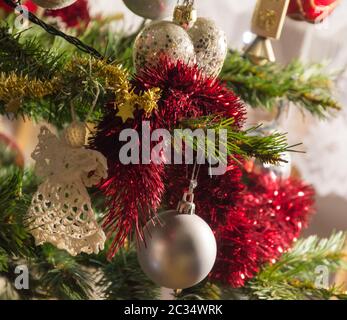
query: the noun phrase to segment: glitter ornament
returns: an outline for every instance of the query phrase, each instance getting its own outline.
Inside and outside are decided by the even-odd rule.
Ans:
[[[196,64],[207,77],[217,77],[222,69],[227,53],[227,45],[226,34],[218,27],[214,21],[204,18],[197,18],[190,28],[186,29],[189,24],[190,19],[182,20],[181,15],[178,19],[176,10],[175,18],[175,22],[164,21],[153,23],[144,28],[135,40],[134,49],[134,64],[137,70],[147,67],[151,67],[159,65],[163,56],[165,56],[170,60],[175,61],[179,60],[187,64]]]
[[[97,223],[86,188],[97,184],[107,176],[107,167],[106,160],[99,152],[69,145],[64,139],[59,139],[44,126],[39,135],[39,142],[31,157],[36,161],[35,174],[44,180],[34,195],[26,218],[28,229],[34,237],[37,245],[47,242],[67,251],[74,256],[80,253],[96,254],[104,248],[105,234]]]
[[[187,64],[191,63],[195,63],[195,54],[194,45],[188,34],[183,28],[172,22],[166,21],[162,21],[158,22],[154,22],[145,27],[140,33],[135,40],[133,58],[134,56],[134,63],[137,70],[139,70],[145,67],[155,67],[159,65],[161,58],[166,57],[173,61],[180,61]]]
[[[197,64],[204,74],[210,76],[217,77],[222,69],[228,50],[227,41],[225,32],[217,26],[213,20],[205,18],[198,18],[188,33],[194,45]]]
[[[64,132],[64,138],[67,143],[68,144],[72,147],[76,148],[84,146],[86,141],[87,132],[85,124],[80,122],[73,122]]]
[[[43,8],[48,9],[53,9],[53,10],[57,9],[61,9],[69,6],[76,2],[78,0],[32,0],[34,3]]]
[[[174,7],[177,2],[176,0],[123,0],[124,3],[128,8],[130,10],[137,15],[147,19],[155,20],[159,20],[169,16],[171,14]]]
[[[164,212],[159,217],[148,222],[144,230],[144,241],[138,242],[137,250],[139,263],[147,276],[160,286],[173,289],[183,289],[191,287],[197,284],[206,278],[213,267],[216,258],[217,250],[216,240],[212,231],[206,222],[201,218],[194,214],[195,208],[193,201],[194,197],[191,190],[184,194],[183,200],[179,204],[178,209]]]

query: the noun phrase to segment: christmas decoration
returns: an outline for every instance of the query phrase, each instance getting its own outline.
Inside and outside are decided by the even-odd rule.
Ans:
[[[235,128],[242,128],[245,118],[245,107],[237,96],[221,82],[217,79],[205,78],[197,66],[191,66],[187,65],[181,61],[176,62],[171,60],[164,56],[156,67],[147,67],[140,70],[135,77],[133,83],[137,90],[142,91],[155,88],[161,89],[161,97],[158,101],[158,108],[152,113],[151,124],[154,128],[173,128],[178,125],[179,121],[185,118],[196,118],[213,114],[217,114],[222,117],[234,119],[233,124]]]
[[[275,61],[275,56],[271,41],[270,39],[278,40],[280,38],[283,28],[287,10],[290,0],[281,0],[277,1],[267,0],[257,0],[256,8],[255,8],[252,19],[252,32],[258,36],[255,39],[246,49],[246,54],[253,63],[260,65]]]
[[[78,0],[32,0],[34,3],[43,8],[48,9],[53,9],[53,10],[57,9],[61,9],[69,6],[76,2]]]
[[[142,268],[149,278],[159,285],[167,288],[176,289],[183,289],[191,287],[197,284],[207,277],[215,262],[217,250],[216,241],[212,231],[205,221],[195,214],[194,196],[193,191],[196,186],[196,182],[192,180],[189,191],[184,194],[183,199],[179,204],[177,210],[167,211],[159,215],[158,220],[153,220],[149,221],[144,229],[145,238],[143,242],[139,242],[137,248],[139,261]]]
[[[190,67],[181,62],[172,62],[164,57],[156,68],[145,68],[135,77],[133,84],[136,91],[145,92],[150,89],[159,88],[161,92],[161,97],[158,101],[157,106],[150,115],[141,109],[135,107],[134,119],[127,119],[125,123],[121,117],[117,117],[118,109],[113,102],[108,105],[108,112],[102,121],[98,124],[96,133],[91,144],[92,148],[102,153],[108,160],[109,173],[108,177],[100,187],[107,197],[109,212],[106,218],[104,225],[111,233],[115,233],[114,243],[110,251],[111,256],[115,253],[116,249],[123,244],[125,238],[135,230],[139,238],[143,237],[142,228],[153,215],[160,204],[164,189],[164,169],[163,165],[148,164],[124,165],[120,162],[119,151],[125,143],[120,141],[119,136],[122,129],[131,128],[136,129],[141,137],[141,124],[142,120],[150,119],[150,131],[160,128],[171,130],[178,126],[181,119],[198,117],[215,113],[233,119],[233,124],[236,129],[241,127],[243,123],[245,110],[243,105],[235,95],[217,80],[213,79],[206,79],[201,73],[197,67]],[[142,154],[142,148],[148,148],[142,145],[138,154]],[[124,181],[128,182],[124,186]]]
[[[69,28],[84,27],[88,25],[91,19],[89,9],[89,5],[87,0],[78,0],[69,6],[61,9],[53,10],[46,10],[44,13],[45,16],[50,17],[54,17],[61,20],[62,23]]]
[[[174,61],[181,61],[190,64],[197,64],[204,74],[210,77],[217,77],[223,66],[227,53],[227,42],[225,33],[218,27],[214,21],[204,18],[198,18],[194,23],[190,29],[186,30],[180,25],[183,21],[177,21],[171,22],[167,21],[155,22],[145,27],[135,40],[134,49],[134,64],[138,72],[141,68],[159,65],[163,55]]]
[[[147,19],[155,20],[159,20],[168,17],[172,12],[174,7],[177,2],[176,0],[123,0],[124,4],[133,12],[137,15]]]
[[[273,175],[262,172],[262,174],[248,173],[244,178],[246,185],[241,181],[242,173],[238,165],[230,161],[229,170],[224,176],[208,177],[208,167],[200,168],[199,185],[195,192],[195,202],[198,214],[210,225],[216,237],[218,250],[216,263],[211,274],[211,279],[235,287],[242,287],[247,280],[253,278],[263,264],[268,262],[273,263],[284,252],[290,248],[295,240],[299,237],[301,230],[307,225],[308,219],[314,212],[314,192],[312,188],[300,181],[293,179],[273,179]],[[177,201],[180,188],[188,182],[186,171],[176,165],[167,167],[166,198],[167,202],[171,205]]]
[[[212,273],[211,278],[236,287],[243,286],[247,279],[253,278],[263,263],[274,263],[283,253],[289,249],[298,238],[302,230],[308,224],[308,219],[314,212],[314,190],[300,181],[291,179],[281,180],[274,180],[268,175],[249,175],[246,189],[236,204],[234,209],[228,212],[225,225],[220,225],[218,230],[214,229],[219,247],[216,265]]]
[[[61,249],[68,251],[72,256],[84,252],[90,254],[97,253],[104,248],[105,236],[97,223],[86,188],[98,184],[101,179],[106,177],[107,173],[106,159],[98,152],[82,148],[85,142],[81,138],[81,132],[82,124],[75,124],[65,131],[64,139],[60,140],[45,127],[42,128],[39,137],[39,143],[32,155],[36,163],[35,170],[37,175],[45,180],[33,197],[32,203],[27,214],[27,222],[28,228],[34,237],[38,246],[48,241]]]
[[[340,0],[312,0],[308,1],[304,0],[291,0],[288,11],[288,16],[294,19],[299,20],[304,20],[311,23],[318,23],[322,21],[333,12],[340,2]]]
[[[153,67],[158,66],[161,59],[165,56],[172,60],[185,62],[186,63],[195,63],[195,54],[194,45],[191,39],[184,29],[172,22],[168,21],[161,21],[159,22],[154,22],[145,27],[139,34],[136,39],[134,45],[133,58],[134,56],[134,65],[138,71],[145,67]]]

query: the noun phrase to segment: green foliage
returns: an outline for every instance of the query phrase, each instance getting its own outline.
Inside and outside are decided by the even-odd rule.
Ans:
[[[280,101],[286,102],[290,102],[318,117],[323,118],[327,116],[332,112],[340,109],[340,105],[333,97],[333,86],[332,75],[324,74],[322,66],[318,64],[306,65],[296,61],[284,66],[277,63],[270,63],[260,66],[253,64],[249,59],[238,52],[234,51],[230,51],[222,72],[220,76],[222,80],[226,81],[244,101],[254,108],[261,107],[268,109],[278,108]]]
[[[286,139],[286,134],[282,134],[277,132],[267,136],[259,135],[259,130],[261,126],[251,128],[247,130],[242,131],[234,129],[234,119],[226,119],[220,118],[219,115],[192,119],[186,119],[181,121],[183,128],[201,129],[207,132],[212,129],[216,132],[222,130],[226,130],[226,142],[221,141],[217,136],[205,134],[206,139],[200,141],[189,135],[185,135],[184,131],[175,133],[183,139],[184,137],[186,143],[194,148],[194,150],[206,151],[210,151],[211,154],[206,153],[206,157],[211,156],[218,159],[220,157],[218,145],[221,144],[226,150],[228,155],[238,161],[236,155],[246,159],[254,157],[264,163],[277,164],[282,161],[281,156],[284,152],[300,152],[294,149],[301,144],[289,146]]]
[[[160,295],[160,288],[155,285],[152,281],[148,279],[139,266],[135,249],[131,246],[131,248],[121,249],[113,259],[113,260],[103,264],[102,269],[102,277],[96,284],[102,288],[102,295],[108,300],[149,300],[158,299]]]
[[[22,172],[19,170],[15,170],[14,173],[9,176],[0,176],[0,250],[8,255],[23,256],[30,255],[30,250],[28,247],[29,236],[25,229],[22,227],[23,223],[23,218],[29,203],[28,197],[21,194]],[[1,260],[5,261],[5,257]]]
[[[325,266],[331,275],[339,268],[343,266],[341,262],[344,256],[343,249],[346,238],[346,234],[340,232],[332,235],[329,239],[320,239],[315,236],[310,237],[304,240],[300,240],[292,250],[284,254],[278,262],[272,265],[266,266],[248,286],[254,296],[259,299],[284,299],[288,300],[313,299],[329,299],[334,297],[342,299],[347,299],[347,295],[341,292],[336,287],[326,288],[316,288],[315,283],[318,276],[317,267]]]

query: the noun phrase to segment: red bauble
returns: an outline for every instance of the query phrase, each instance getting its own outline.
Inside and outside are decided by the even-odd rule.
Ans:
[[[337,5],[339,4],[340,0],[291,0],[288,11],[288,16],[294,19],[300,20],[304,20],[311,23],[315,23],[320,22],[333,12]]]
[[[23,1],[23,3],[22,4],[27,7],[27,8],[30,12],[34,13],[36,12],[38,7],[37,6],[36,4],[29,0],[27,1]],[[14,11],[12,7],[9,7],[6,3],[1,0],[0,3],[0,11],[2,10],[7,14],[8,14]]]
[[[45,10],[45,16],[53,17],[57,17],[61,18],[64,23],[65,23],[67,27],[74,28],[88,25],[91,19],[89,9],[89,5],[87,0],[78,0],[70,6],[61,9],[55,10]]]
[[[134,128],[141,135],[141,124],[143,120],[150,121],[150,131],[161,128],[170,130],[176,128],[180,120],[186,118],[193,118],[217,113],[225,117],[234,119],[235,128],[240,128],[243,124],[245,112],[244,106],[233,92],[217,80],[204,77],[199,71],[197,67],[190,67],[180,62],[174,63],[164,58],[159,67],[142,69],[133,81],[134,89],[139,92],[153,88],[161,88],[161,98],[158,103],[158,108],[154,110],[148,118],[142,110],[135,111],[133,120],[128,120],[124,123],[116,116],[117,112],[114,108],[114,104],[110,102],[104,118],[98,125],[96,134],[91,142],[91,146],[102,153],[108,159],[109,175],[100,188],[106,195],[109,211],[104,225],[115,237],[110,253],[110,257],[114,255],[118,247],[122,245],[126,237],[136,232],[137,236],[142,237],[142,228],[155,213],[160,204],[164,189],[164,180],[168,181],[171,177],[174,185],[182,176],[185,166],[179,165],[175,168],[180,172],[178,176],[171,174],[165,180],[164,166],[152,164],[128,165],[122,165],[119,160],[119,152],[124,143],[119,141],[119,135],[122,130],[128,128]],[[236,185],[229,185],[231,189],[219,192],[235,194],[238,189],[240,172],[233,168],[224,178],[234,182],[234,174],[236,174]],[[184,190],[190,183],[182,183],[182,188],[175,194],[181,197]],[[140,149],[144,146],[140,140]],[[213,185],[207,184],[207,190]],[[214,202],[210,200],[210,208]]]

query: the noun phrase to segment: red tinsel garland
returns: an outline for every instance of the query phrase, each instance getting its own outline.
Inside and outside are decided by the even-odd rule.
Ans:
[[[314,212],[314,189],[298,180],[293,179],[281,180],[275,180],[269,175],[259,175],[251,174],[248,178],[248,185],[233,209],[227,213],[227,225],[220,225],[215,231],[219,247],[216,263],[210,278],[235,287],[243,286],[245,282],[253,277],[264,263],[273,263],[286,251],[292,247],[293,242],[297,240],[303,228],[307,226],[308,220]]]
[[[109,106],[109,112],[99,124],[91,146],[105,155],[108,160],[109,170],[109,176],[101,186],[101,190],[106,194],[109,210],[104,225],[115,237],[110,253],[110,258],[114,255],[118,247],[122,245],[126,237],[132,234],[133,229],[138,236],[142,237],[142,228],[155,212],[159,205],[164,191],[164,167],[156,165],[121,165],[119,159],[119,150],[125,144],[119,141],[119,135],[122,129],[129,128],[135,128],[141,134],[140,128],[142,120],[150,120],[151,130],[159,128],[174,129],[182,118],[193,118],[217,113],[227,117],[233,117],[235,126],[240,128],[244,122],[245,108],[237,96],[229,89],[217,80],[204,77],[199,71],[197,67],[190,67],[180,62],[174,63],[164,58],[158,68],[146,68],[139,72],[133,82],[135,88],[139,91],[155,88],[161,88],[161,98],[158,103],[158,108],[147,118],[141,110],[135,111],[134,120],[128,120],[124,125],[119,117],[118,119],[112,102]],[[184,170],[183,166],[178,166],[180,171]],[[182,195],[182,188],[178,194]],[[230,194],[235,189],[230,189]]]

